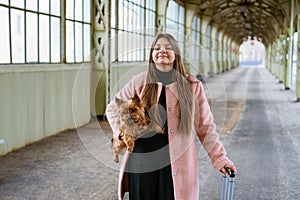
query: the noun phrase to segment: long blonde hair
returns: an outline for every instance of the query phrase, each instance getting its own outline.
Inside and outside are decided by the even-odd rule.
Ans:
[[[146,105],[147,110],[157,103],[157,93],[158,87],[157,80],[157,76],[155,72],[156,66],[153,60],[152,54],[155,45],[160,38],[165,38],[169,41],[172,46],[172,48],[175,53],[175,59],[173,65],[173,70],[175,70],[172,78],[177,82],[178,100],[180,110],[179,115],[180,122],[178,132],[183,134],[187,134],[191,133],[192,121],[192,108],[193,110],[192,95],[193,95],[191,85],[186,76],[186,75],[179,45],[175,38],[171,34],[165,33],[159,33],[155,38],[151,46],[149,58],[149,65],[147,77],[147,83],[142,97]],[[154,116],[159,118],[157,112]]]

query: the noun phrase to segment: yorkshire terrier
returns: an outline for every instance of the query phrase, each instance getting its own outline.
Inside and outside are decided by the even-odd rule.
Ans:
[[[150,118],[146,111],[146,107],[144,103],[136,93],[128,102],[117,98],[115,98],[116,103],[118,107],[118,111],[119,115],[117,123],[119,128],[120,134],[118,138],[112,138],[112,148],[114,152],[114,160],[117,164],[119,161],[118,155],[126,150],[132,152],[134,148],[134,143],[137,138],[146,131],[151,130],[155,131],[158,133],[163,133],[162,129],[158,123],[152,123]]]

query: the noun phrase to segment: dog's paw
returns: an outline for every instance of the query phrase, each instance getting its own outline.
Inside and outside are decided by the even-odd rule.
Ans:
[[[161,129],[156,132],[162,134],[165,132],[163,131],[165,130]]]
[[[134,147],[133,149],[133,147],[129,147],[126,149],[130,152],[133,152]]]
[[[154,127],[154,131],[158,133],[163,134],[164,133],[164,129],[159,126],[160,125],[155,125]]]
[[[114,158],[114,162],[117,163],[119,162],[119,159],[117,155],[115,155]]]

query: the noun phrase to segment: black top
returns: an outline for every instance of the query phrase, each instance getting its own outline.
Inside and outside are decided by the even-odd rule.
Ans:
[[[168,140],[167,122],[165,122],[163,135],[160,133],[150,132],[135,141],[135,147],[133,153],[129,157],[127,167],[129,182],[129,200],[174,200],[174,192],[169,153]],[[163,72],[156,70],[158,81],[163,83],[163,86],[159,100],[159,104],[165,109],[160,114],[162,118],[166,118],[166,104],[165,87],[164,85],[172,83],[173,71]]]

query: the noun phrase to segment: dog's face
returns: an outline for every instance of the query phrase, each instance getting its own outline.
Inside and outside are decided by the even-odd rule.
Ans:
[[[118,107],[119,116],[119,120],[125,122],[126,122],[127,125],[131,125],[133,123],[137,123],[135,124],[141,125],[143,124],[146,119],[147,121],[147,115],[145,111],[145,106],[143,102],[136,93],[135,95],[130,98],[132,99],[127,102],[117,98],[115,99]]]
[[[119,120],[124,122],[127,121],[131,121],[131,117],[129,111],[129,103],[120,99],[116,98],[116,100],[115,100],[117,104],[118,108],[119,118]]]

